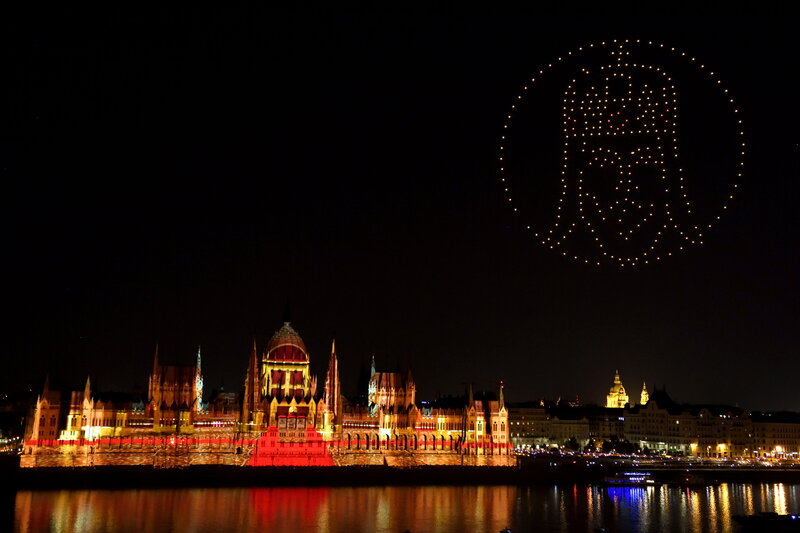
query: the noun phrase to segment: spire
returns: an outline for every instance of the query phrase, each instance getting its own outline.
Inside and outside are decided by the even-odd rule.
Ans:
[[[159,349],[158,342],[155,347],[154,360],[153,370],[153,374],[157,374],[159,369],[159,362],[158,353]]]
[[[470,382],[468,385],[468,406],[472,406],[474,403],[474,396],[472,383]]]
[[[252,348],[248,363],[245,381],[243,402],[243,406],[241,414],[241,421],[246,424],[255,421],[253,413],[257,406],[260,389],[257,354],[257,346],[256,339],[254,336]]]
[[[643,405],[647,404],[649,400],[649,394],[646,387],[646,382],[643,382],[643,385],[640,397],[640,404]]]
[[[254,379],[257,379],[259,377],[258,366],[258,357],[257,346],[255,336],[253,339],[253,344],[251,352],[250,359],[248,367],[248,371],[252,373]]]
[[[46,375],[41,395],[42,398],[45,398],[49,392],[49,374],[46,374]]]
[[[90,378],[87,374],[87,379],[85,384],[84,393],[84,399],[89,400],[90,400],[91,396],[91,389]]]
[[[375,376],[376,372],[375,356],[373,352],[371,359],[370,376],[370,377]]]
[[[504,406],[504,382],[501,380],[499,384],[499,409],[502,409]]]
[[[619,374],[619,370],[615,370],[615,373],[614,384],[619,384],[621,383],[621,379]]]
[[[203,388],[204,384],[201,367],[201,346],[198,345],[196,360],[195,389],[195,399],[194,408],[198,411],[202,411],[206,408],[203,402]]]
[[[335,347],[335,339],[332,339],[332,345],[325,385],[324,396],[324,402],[329,412],[333,414],[332,425],[341,424],[341,389],[338,365],[338,359]]]

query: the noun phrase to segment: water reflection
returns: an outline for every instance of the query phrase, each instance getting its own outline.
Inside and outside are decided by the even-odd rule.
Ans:
[[[282,488],[18,492],[15,503],[15,531],[22,533],[49,531],[57,533],[113,531],[143,533],[167,531],[206,532],[229,531],[356,532],[496,532],[506,527],[519,531],[592,531],[600,527],[615,531],[692,531],[718,533],[737,530],[731,515],[771,510],[781,513],[800,511],[800,485],[769,484],[755,485],[723,485],[693,489],[661,486],[644,488],[598,487],[577,485],[520,487],[505,486],[437,487]]]

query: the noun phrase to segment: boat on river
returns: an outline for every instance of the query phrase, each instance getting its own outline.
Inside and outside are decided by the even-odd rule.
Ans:
[[[773,512],[763,512],[753,515],[734,515],[732,519],[742,525],[745,531],[793,532],[800,532],[800,514],[780,514]]]
[[[648,487],[661,485],[661,483],[657,481],[647,472],[621,472],[614,475],[606,476],[603,481],[603,485],[608,486],[635,487]]]

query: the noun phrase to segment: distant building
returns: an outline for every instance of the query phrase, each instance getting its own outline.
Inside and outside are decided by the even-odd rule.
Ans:
[[[743,410],[734,406],[701,404],[702,405],[676,404],[663,389],[656,389],[646,406],[639,405],[627,411],[625,415],[625,431],[626,437],[643,449],[667,453],[703,457],[726,458],[748,456],[751,430],[749,418]]]
[[[782,412],[756,412],[751,414],[752,428],[751,454],[758,457],[796,458],[800,457],[800,413]]]
[[[589,447],[598,448],[604,441],[624,440],[623,423],[623,410],[615,408],[607,408],[594,405],[574,406],[567,402],[557,402],[553,403],[541,402],[537,405],[527,405],[509,407],[509,419],[512,443],[516,449],[539,449],[564,448],[571,446],[583,449]]]
[[[606,407],[611,408],[624,408],[629,402],[629,398],[627,394],[620,378],[618,369],[615,373],[614,380],[606,399]]]
[[[640,394],[640,405],[645,405],[648,403],[649,399],[649,394],[647,390],[646,383],[644,382],[643,381],[642,390]]]
[[[509,434],[512,444],[515,449],[533,450],[548,447],[552,444],[549,437],[549,417],[543,402],[531,402],[517,406],[508,407]]]
[[[714,404],[680,404],[672,400],[664,389],[655,389],[645,402],[626,407],[571,406],[567,404],[542,402],[509,407],[510,438],[514,447],[521,449],[540,449],[577,447],[595,449],[605,448],[707,458],[800,458],[800,413],[749,413],[738,407]]]

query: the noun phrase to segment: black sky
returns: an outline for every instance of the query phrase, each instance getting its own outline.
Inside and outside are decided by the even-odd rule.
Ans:
[[[293,323],[310,348],[315,373],[324,373],[331,336],[336,335],[345,391],[354,392],[359,366],[374,351],[380,367],[412,364],[421,397],[460,392],[469,380],[487,389],[503,378],[511,400],[578,395],[585,401],[601,401],[617,367],[629,389],[638,390],[642,380],[664,386],[679,401],[737,403],[745,407],[800,410],[797,208],[799,165],[795,19],[780,5],[753,11],[727,6],[726,12],[628,8],[609,11],[370,7],[129,11],[121,9],[8,14],[1,18],[0,161],[2,200],[4,334],[0,340],[0,390],[38,386],[46,373],[72,385],[91,372],[102,389],[144,388],[156,341],[164,359],[189,362],[198,343],[203,345],[206,384],[239,389],[253,335],[263,344],[280,325],[288,301]],[[703,247],[660,264],[630,271],[571,263],[532,241],[514,224],[499,192],[495,160],[502,119],[521,82],[553,58],[586,42],[617,38],[660,40],[696,54],[719,72],[741,105],[749,146],[743,193]]]

